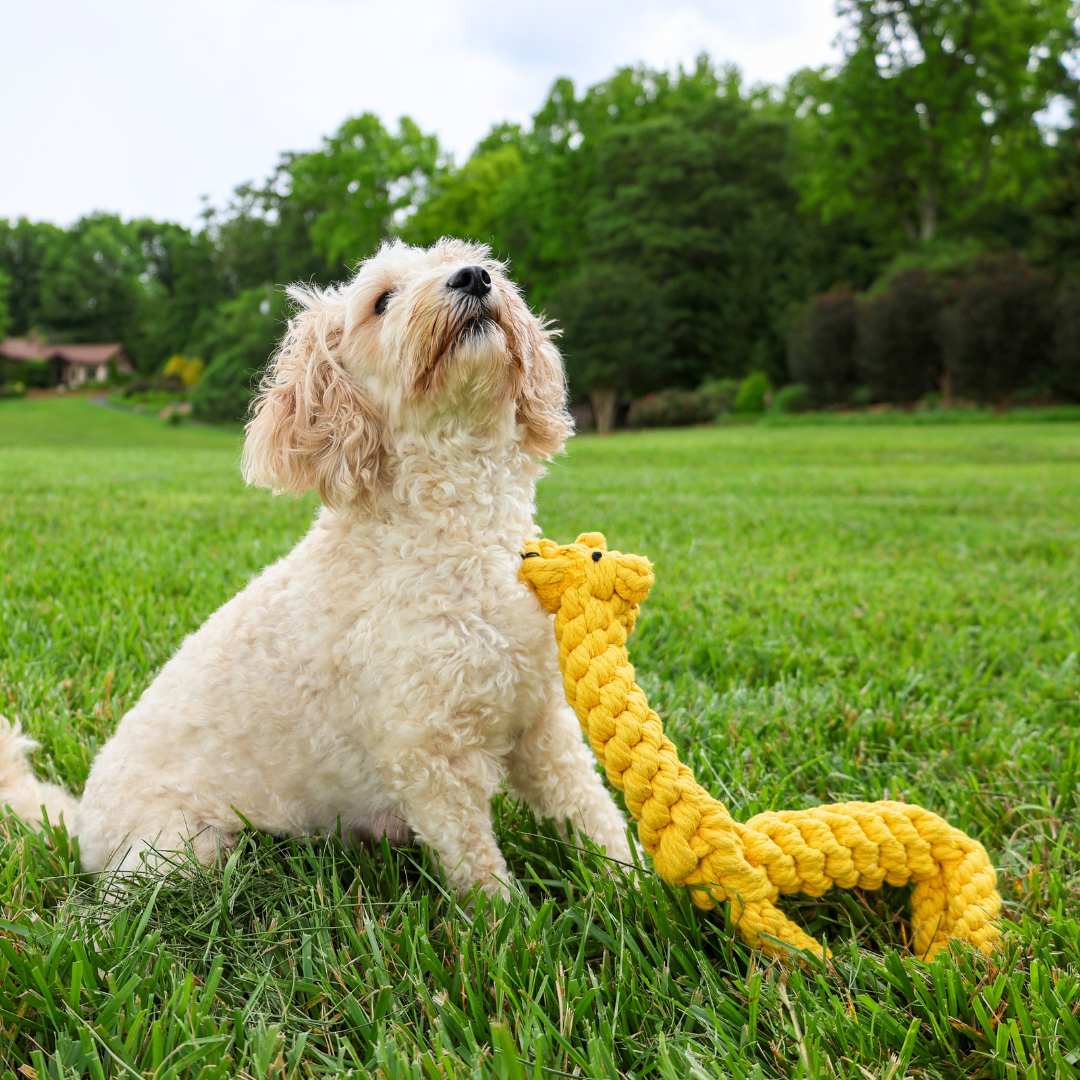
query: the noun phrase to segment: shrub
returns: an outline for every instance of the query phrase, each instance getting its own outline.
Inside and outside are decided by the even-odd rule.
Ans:
[[[826,405],[846,401],[858,383],[855,355],[857,332],[857,298],[851,290],[843,289],[818,296],[812,299],[788,340],[788,368],[793,379],[807,387],[810,396],[817,405]]]
[[[715,409],[713,414],[714,418],[719,415],[733,410],[740,386],[740,381],[736,379],[724,378],[704,382],[697,392],[714,405]]]
[[[48,361],[26,361],[18,364],[17,380],[23,383],[27,388],[44,389],[52,387],[53,383],[53,376],[52,369]]]
[[[1013,254],[1002,256],[985,256],[975,259],[967,273],[953,283],[953,302],[942,318],[942,340],[945,365],[957,395],[987,402],[997,402],[1021,390],[1047,384],[1052,378],[1049,343],[1053,335],[1053,300],[1049,278]]]
[[[174,376],[179,378],[185,387],[192,387],[198,384],[204,371],[204,365],[202,360],[198,358],[191,358],[178,354],[170,358],[166,364],[162,373],[164,377]]]
[[[1080,282],[1072,282],[1060,289],[1056,301],[1056,325],[1050,353],[1050,386],[1056,394],[1071,400],[1080,400]]]
[[[760,371],[750,373],[741,383],[735,402],[735,411],[740,414],[749,415],[764,413],[768,398],[772,391],[772,385],[766,373]]]
[[[869,298],[860,308],[857,323],[856,363],[860,384],[868,388],[870,400],[904,404],[910,404],[939,389],[944,371],[940,339],[940,323],[943,306],[942,287],[938,279],[923,270],[913,269],[897,273],[889,281],[885,289]]]
[[[794,413],[804,411],[809,407],[809,394],[808,389],[805,385],[796,383],[787,385],[778,390],[773,396],[769,408],[770,413]]]
[[[720,413],[715,398],[701,391],[691,391],[676,389],[669,389],[650,394],[630,406],[629,421],[630,427],[641,428],[686,426],[711,422]]]

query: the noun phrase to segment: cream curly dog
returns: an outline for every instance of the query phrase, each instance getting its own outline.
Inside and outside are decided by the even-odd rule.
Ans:
[[[317,489],[324,504],[308,534],[184,641],[96,757],[81,801],[32,777],[24,756],[33,743],[0,721],[0,801],[29,823],[41,821],[41,805],[78,835],[85,871],[131,870],[191,843],[198,859],[209,864],[236,842],[242,815],[258,829],[284,836],[343,830],[401,840],[411,833],[435,850],[452,885],[504,892],[509,875],[493,831],[489,801],[503,781],[542,816],[572,823],[619,859],[630,859],[624,821],[601,782],[563,693],[549,616],[518,578],[521,549],[534,535],[534,490],[544,459],[559,451],[569,433],[561,360],[547,332],[486,248],[444,239],[428,250],[388,243],[342,288],[289,290],[299,306],[262,386],[248,426],[242,466],[247,480],[281,493]]]

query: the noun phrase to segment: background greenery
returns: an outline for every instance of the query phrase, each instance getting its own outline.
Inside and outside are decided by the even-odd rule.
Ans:
[[[0,1077],[222,1076],[587,1077],[1066,1077],[1080,1075],[1080,853],[1076,786],[1080,772],[1080,424],[890,423],[778,424],[576,438],[539,487],[540,522],[552,538],[602,528],[613,546],[652,557],[658,580],[630,646],[639,677],[698,779],[743,818],[765,808],[804,807],[826,800],[900,798],[930,806],[983,841],[999,868],[1010,932],[1004,950],[989,962],[963,950],[928,967],[905,955],[905,889],[790,902],[795,917],[834,947],[832,964],[787,971],[746,950],[720,916],[703,916],[646,872],[636,887],[597,855],[572,851],[507,799],[495,805],[496,827],[522,891],[509,903],[467,917],[423,849],[350,852],[337,843],[248,837],[222,870],[145,882],[110,908],[77,872],[63,835],[37,836],[10,821],[0,833]],[[239,431],[173,426],[68,398],[0,402],[0,703],[42,743],[34,767],[79,789],[95,751],[185,634],[302,535],[317,504],[244,489],[237,468]]]
[[[574,396],[617,394],[625,399],[763,371],[775,387],[803,381],[814,405],[909,401],[934,392],[996,402],[1021,393],[1080,400],[1080,154],[1072,112],[1077,95],[1075,4],[1068,0],[838,0],[844,59],[833,68],[798,72],[783,86],[746,86],[737,70],[702,57],[693,68],[668,72],[629,66],[587,89],[560,78],[527,125],[498,124],[461,164],[405,116],[395,129],[369,113],[348,119],[312,151],[285,153],[271,177],[239,186],[228,207],[207,207],[200,228],[94,213],[67,229],[24,220],[0,223],[0,328],[20,335],[36,330],[57,340],[122,340],[147,375],[176,353],[205,359],[206,387],[192,396],[196,410],[211,418],[239,417],[283,323],[282,285],[295,280],[339,281],[386,236],[427,244],[442,234],[476,238],[509,259],[531,302],[560,319]],[[821,333],[817,297],[839,293],[866,310],[845,332]],[[1001,307],[1017,311],[1031,341],[1014,327],[983,325]],[[891,286],[901,269],[931,275],[923,290]]]

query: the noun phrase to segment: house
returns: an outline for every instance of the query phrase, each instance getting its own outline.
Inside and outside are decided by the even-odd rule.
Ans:
[[[95,382],[104,382],[109,376],[111,364],[117,372],[129,373],[134,371],[134,366],[120,344],[49,344],[34,335],[24,339],[10,338],[0,341],[0,358],[17,363],[28,361],[47,361],[50,365],[53,385],[65,385],[72,388]]]

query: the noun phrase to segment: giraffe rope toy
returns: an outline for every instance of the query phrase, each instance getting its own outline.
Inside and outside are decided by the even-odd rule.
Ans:
[[[555,632],[566,696],[611,784],[621,792],[638,826],[638,836],[658,875],[669,884],[689,887],[694,904],[706,910],[730,902],[732,919],[749,945],[783,956],[790,948],[824,954],[821,945],[786,917],[776,904],[779,893],[821,896],[832,887],[876,889],[885,883],[898,886],[913,883],[912,903],[913,953],[928,960],[951,939],[966,941],[989,954],[1000,936],[996,919],[1001,907],[995,872],[982,845],[931,812],[914,805],[890,801],[842,803],[799,811],[763,812],[742,824],[695,782],[635,680],[626,649],[627,636],[654,581],[651,565],[645,558],[607,551],[603,535],[593,532],[564,547],[544,539],[526,545],[520,576],[555,617]]]

